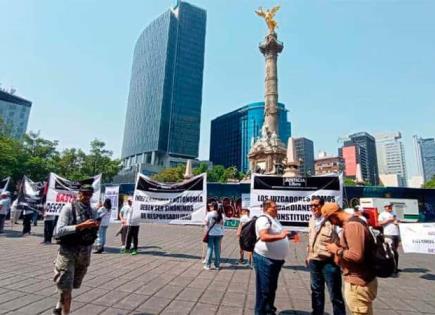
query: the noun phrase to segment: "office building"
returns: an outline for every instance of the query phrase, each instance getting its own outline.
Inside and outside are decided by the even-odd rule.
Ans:
[[[16,95],[14,90],[7,91],[3,89],[0,89],[0,119],[6,132],[13,138],[20,139],[26,133],[32,102],[29,101]]]
[[[206,11],[190,4],[180,1],[175,7],[170,9],[149,24],[141,34],[135,45],[122,149],[122,160],[125,171],[138,171],[147,174],[155,173],[163,168],[174,166],[189,159],[194,159],[198,156],[200,129],[206,23]]]
[[[422,138],[415,135],[413,138],[416,152],[417,162],[417,167],[418,175],[426,182],[432,179],[435,175],[435,142],[434,138]]]
[[[314,148],[313,141],[303,137],[298,138],[294,138],[296,159],[300,162],[299,168],[299,172],[300,176],[315,176],[314,157]]]
[[[236,110],[213,119],[211,123],[210,148],[210,160],[215,165],[222,165],[226,167],[236,166],[238,170],[245,172],[249,170],[248,154],[254,139],[261,136],[261,131],[264,120],[264,102],[255,102],[242,107]],[[279,137],[285,144],[291,135],[291,125],[287,118],[287,111],[283,103],[278,103],[279,121]]]
[[[378,164],[379,176],[385,178],[382,181],[385,187],[387,182],[391,188],[396,180],[399,187],[406,187],[407,172],[406,170],[405,153],[403,144],[400,140],[402,135],[399,131],[394,133],[381,133],[375,135],[377,160]],[[384,176],[387,175],[397,175],[397,178],[390,176]]]
[[[345,159],[345,173],[354,173],[353,166],[355,160],[361,165],[361,171],[364,181],[370,182],[373,186],[379,184],[378,176],[379,176],[377,159],[375,138],[366,132],[360,132],[348,136],[348,140],[344,141],[343,149],[346,148],[340,155]],[[349,156],[349,164],[347,161],[346,156]],[[355,166],[355,173],[356,171],[356,164]]]
[[[344,169],[344,160],[342,157],[336,156],[329,156],[325,153],[327,152],[322,152],[315,161],[315,175],[337,174],[341,173]]]

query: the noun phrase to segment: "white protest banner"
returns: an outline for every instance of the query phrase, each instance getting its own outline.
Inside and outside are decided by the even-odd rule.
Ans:
[[[104,198],[110,199],[111,201],[112,206],[111,211],[111,215],[110,222],[115,222],[118,218],[118,214],[119,194],[119,185],[117,186],[109,186],[105,188],[105,194]]]
[[[258,216],[262,214],[262,203],[266,200],[272,200],[276,202],[278,207],[278,220],[285,226],[291,226],[293,230],[306,230],[308,226],[308,222],[311,215],[310,208],[310,202],[314,196],[318,196],[322,198],[327,202],[336,202],[341,205],[342,199],[343,184],[340,176],[324,176],[302,177],[286,177],[271,175],[265,175],[253,174],[251,178],[251,193],[250,204],[251,216]]]
[[[94,208],[100,200],[101,190],[101,174],[95,176],[90,178],[78,181],[74,181],[68,180],[57,175],[53,173],[50,173],[49,181],[46,200],[46,210],[48,214],[55,215],[59,215],[60,211],[65,204],[70,203],[75,200],[78,192],[81,185],[87,184],[91,184],[94,188],[94,192],[91,200],[91,204]]]
[[[7,190],[10,179],[10,177],[8,177],[0,181],[0,192],[3,192]]]
[[[414,253],[431,254],[435,254],[435,223],[399,223],[400,235],[403,249],[405,253]]]
[[[202,224],[205,218],[206,212],[207,189],[206,174],[204,173],[184,182],[173,184],[166,184],[157,182],[142,174],[138,174],[133,199],[133,216],[145,222],[152,222],[176,224]]]
[[[242,193],[241,196],[241,207],[244,209],[249,209],[250,207],[250,194]]]
[[[35,211],[42,212],[42,200],[43,190],[44,184],[40,182],[34,182],[28,178],[29,177],[24,176],[19,186],[17,200],[18,198],[17,206],[21,209],[23,209]]]

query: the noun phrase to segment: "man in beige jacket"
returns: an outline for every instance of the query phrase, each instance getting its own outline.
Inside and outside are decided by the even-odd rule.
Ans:
[[[346,314],[344,301],[341,290],[342,285],[340,268],[334,262],[334,258],[327,248],[327,244],[338,241],[338,236],[336,227],[322,217],[321,213],[321,209],[324,204],[324,200],[318,197],[314,197],[311,202],[311,206],[312,216],[309,222],[309,243],[308,243],[306,263],[310,271],[311,285],[311,291],[313,315],[324,315],[325,293],[325,282],[328,289],[330,298],[333,308],[333,315],[342,315]]]

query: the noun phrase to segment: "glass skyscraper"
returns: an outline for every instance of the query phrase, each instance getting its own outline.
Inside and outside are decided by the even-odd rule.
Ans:
[[[222,165],[226,167],[236,166],[238,170],[245,172],[249,170],[249,163],[248,156],[253,140],[261,135],[261,131],[264,120],[264,102],[258,102],[249,104],[234,111],[213,119],[211,123],[210,160],[214,165]],[[279,137],[284,144],[287,144],[287,140],[291,135],[291,125],[287,118],[287,111],[283,103],[278,103],[279,121]]]
[[[417,161],[418,175],[422,177],[424,182],[428,181],[435,177],[435,138],[422,138],[415,135],[413,138],[417,157]]]
[[[32,103],[29,101],[17,96],[12,93],[2,90],[0,90],[0,118],[2,122],[11,136],[17,139],[21,138],[25,133],[26,131]]]
[[[167,11],[149,24],[140,36],[135,46],[122,149],[122,159],[125,168],[134,167],[142,171],[142,167],[157,170],[162,167],[172,166],[187,159],[193,159],[198,156],[202,94],[204,58],[206,23],[206,11],[185,2],[180,1],[174,8]]]

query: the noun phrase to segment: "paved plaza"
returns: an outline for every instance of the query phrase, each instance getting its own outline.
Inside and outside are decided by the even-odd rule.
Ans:
[[[140,248],[137,256],[119,254],[119,238],[114,236],[120,225],[114,224],[109,227],[107,252],[101,255],[93,255],[91,265],[82,287],[73,294],[73,314],[89,315],[96,314],[253,314],[255,287],[255,273],[248,268],[237,264],[238,254],[238,245],[234,231],[226,231],[223,243],[223,265],[220,271],[203,271],[201,262],[202,250],[202,229],[198,227],[143,224],[140,229]],[[42,238],[42,227],[40,222],[33,236],[22,238],[18,231],[22,226],[16,226],[14,231],[7,227],[7,232],[0,237],[0,314],[50,314],[56,302],[56,292],[52,282],[53,264],[57,249],[56,245],[39,245]],[[400,266],[403,270],[399,278],[382,279],[379,283],[379,293],[375,305],[375,314],[435,314],[435,256],[411,254],[401,254]],[[304,235],[301,243],[291,245],[291,254],[281,273],[277,295],[276,304],[281,314],[310,314],[309,274],[303,265],[306,244]],[[331,304],[327,302],[326,311],[331,314]]]

